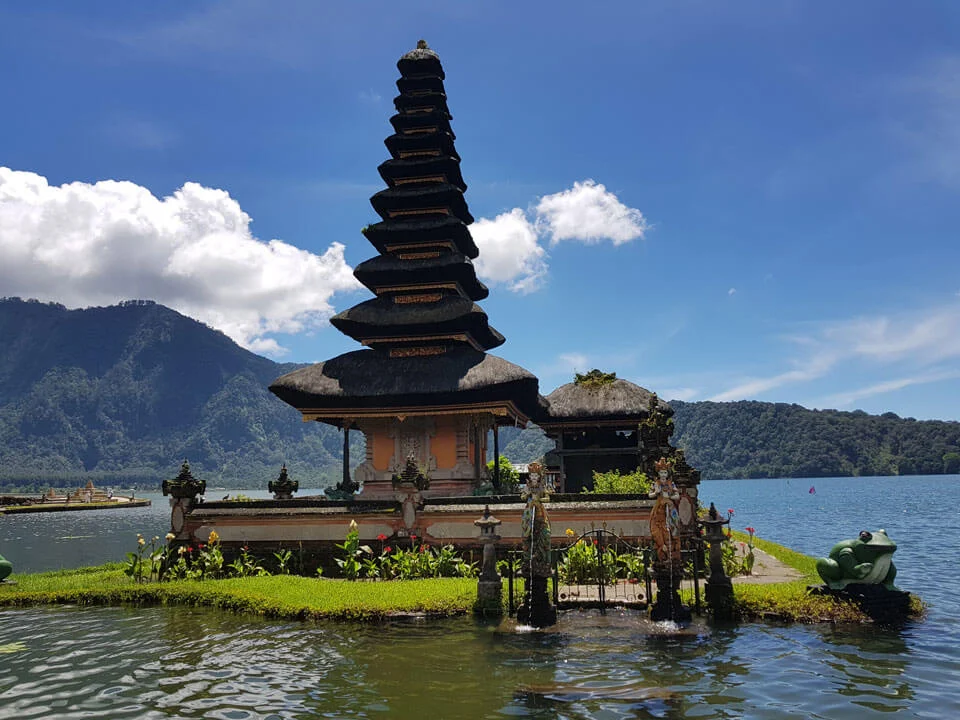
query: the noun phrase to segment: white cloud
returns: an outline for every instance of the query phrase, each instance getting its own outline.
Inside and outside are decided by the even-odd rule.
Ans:
[[[250,218],[226,192],[189,182],[170,196],[159,200],[146,189],[131,182],[106,181],[50,186],[43,176],[0,167],[0,294],[54,300],[73,307],[112,303],[129,298],[150,298],[218,328],[240,344],[257,351],[281,354],[283,350],[269,334],[298,332],[323,325],[334,311],[330,301],[334,293],[359,287],[343,257],[343,245],[334,242],[321,256],[277,240],[263,242],[250,234]]]
[[[478,275],[485,281],[507,285],[511,290],[524,293],[539,289],[547,273],[546,252],[540,241],[547,239],[554,245],[563,240],[576,240],[592,245],[608,238],[616,246],[644,236],[648,226],[641,212],[623,204],[601,184],[586,180],[574,183],[573,188],[540,198],[531,211],[515,208],[492,219],[480,219],[472,227],[472,235],[481,252],[476,263]]]
[[[539,243],[535,228],[521,209],[516,208],[493,219],[480,219],[471,227],[471,233],[481,253],[475,261],[478,275],[486,281],[506,284],[514,291],[525,293],[537,289],[546,273],[545,250]]]
[[[571,189],[542,197],[536,207],[537,225],[544,234],[549,234],[552,245],[564,240],[577,240],[591,245],[608,238],[616,246],[644,236],[648,226],[645,219],[640,211],[623,205],[614,194],[606,190],[605,186],[589,179],[582,182],[575,182]]]
[[[663,388],[658,391],[658,395],[664,399],[669,400],[689,401],[695,398],[699,395],[699,391],[695,388],[687,387],[679,387],[675,388]]]
[[[909,377],[880,382],[869,387],[832,396],[831,401],[841,405],[862,398],[912,385],[948,379],[956,376],[953,369],[936,368],[917,374],[916,370],[960,358],[960,304],[952,304],[894,316],[863,317],[821,324],[807,335],[792,335],[785,338],[803,350],[804,355],[792,361],[793,369],[763,378],[748,378],[708,399],[718,401],[738,400],[756,396],[785,385],[815,380],[824,377],[843,363],[857,363],[873,366],[905,365],[910,373]]]
[[[735,295],[737,291],[736,288],[732,287],[727,291],[728,296],[731,296]]]
[[[838,393],[828,397],[818,405],[841,408],[850,406],[856,401],[877,395],[898,390],[915,385],[931,383],[960,377],[960,371],[944,371],[914,376],[897,378],[854,390]]]

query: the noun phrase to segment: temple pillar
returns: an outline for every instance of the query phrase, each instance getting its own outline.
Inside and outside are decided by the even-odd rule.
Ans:
[[[494,465],[492,479],[494,489],[498,491],[501,489],[500,476],[500,461],[499,446],[498,425],[494,421],[493,430],[494,458]]]

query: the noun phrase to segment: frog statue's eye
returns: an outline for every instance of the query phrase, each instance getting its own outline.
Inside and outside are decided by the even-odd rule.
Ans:
[[[873,536],[869,531],[863,530],[859,534],[859,538],[862,542],[866,543],[871,541]]]

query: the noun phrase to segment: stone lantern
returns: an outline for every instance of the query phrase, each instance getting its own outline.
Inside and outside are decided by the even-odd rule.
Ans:
[[[488,504],[481,518],[474,521],[474,525],[478,527],[480,531],[479,540],[483,546],[481,568],[478,586],[478,609],[485,614],[502,614],[502,581],[496,567],[496,550],[495,545],[500,538],[496,531],[501,521],[492,515]]]
[[[170,496],[171,516],[171,531],[178,540],[189,540],[189,534],[184,531],[185,521],[186,516],[197,503],[197,497],[204,494],[206,487],[206,481],[193,477],[188,463],[185,459],[178,475],[173,480],[164,480],[162,484],[162,492],[164,496]]]
[[[287,469],[285,464],[283,464],[278,477],[276,481],[270,481],[268,484],[268,491],[274,494],[274,499],[279,500],[287,500],[292,499],[292,494],[298,491],[299,487],[299,481],[290,480]]]
[[[732,614],[733,598],[733,589],[731,579],[725,575],[723,567],[722,552],[723,543],[727,540],[722,527],[729,523],[729,518],[720,516],[713,503],[711,503],[708,517],[699,523],[705,530],[704,538],[710,543],[709,563],[710,573],[706,583],[705,594],[708,603],[712,610],[714,619],[723,620],[730,619]]]

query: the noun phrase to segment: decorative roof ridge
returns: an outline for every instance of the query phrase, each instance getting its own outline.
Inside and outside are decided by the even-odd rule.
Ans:
[[[439,63],[439,57],[437,53],[430,48],[424,39],[418,40],[416,48],[408,52],[401,57],[400,60],[413,60],[413,61],[429,59],[436,59]]]

